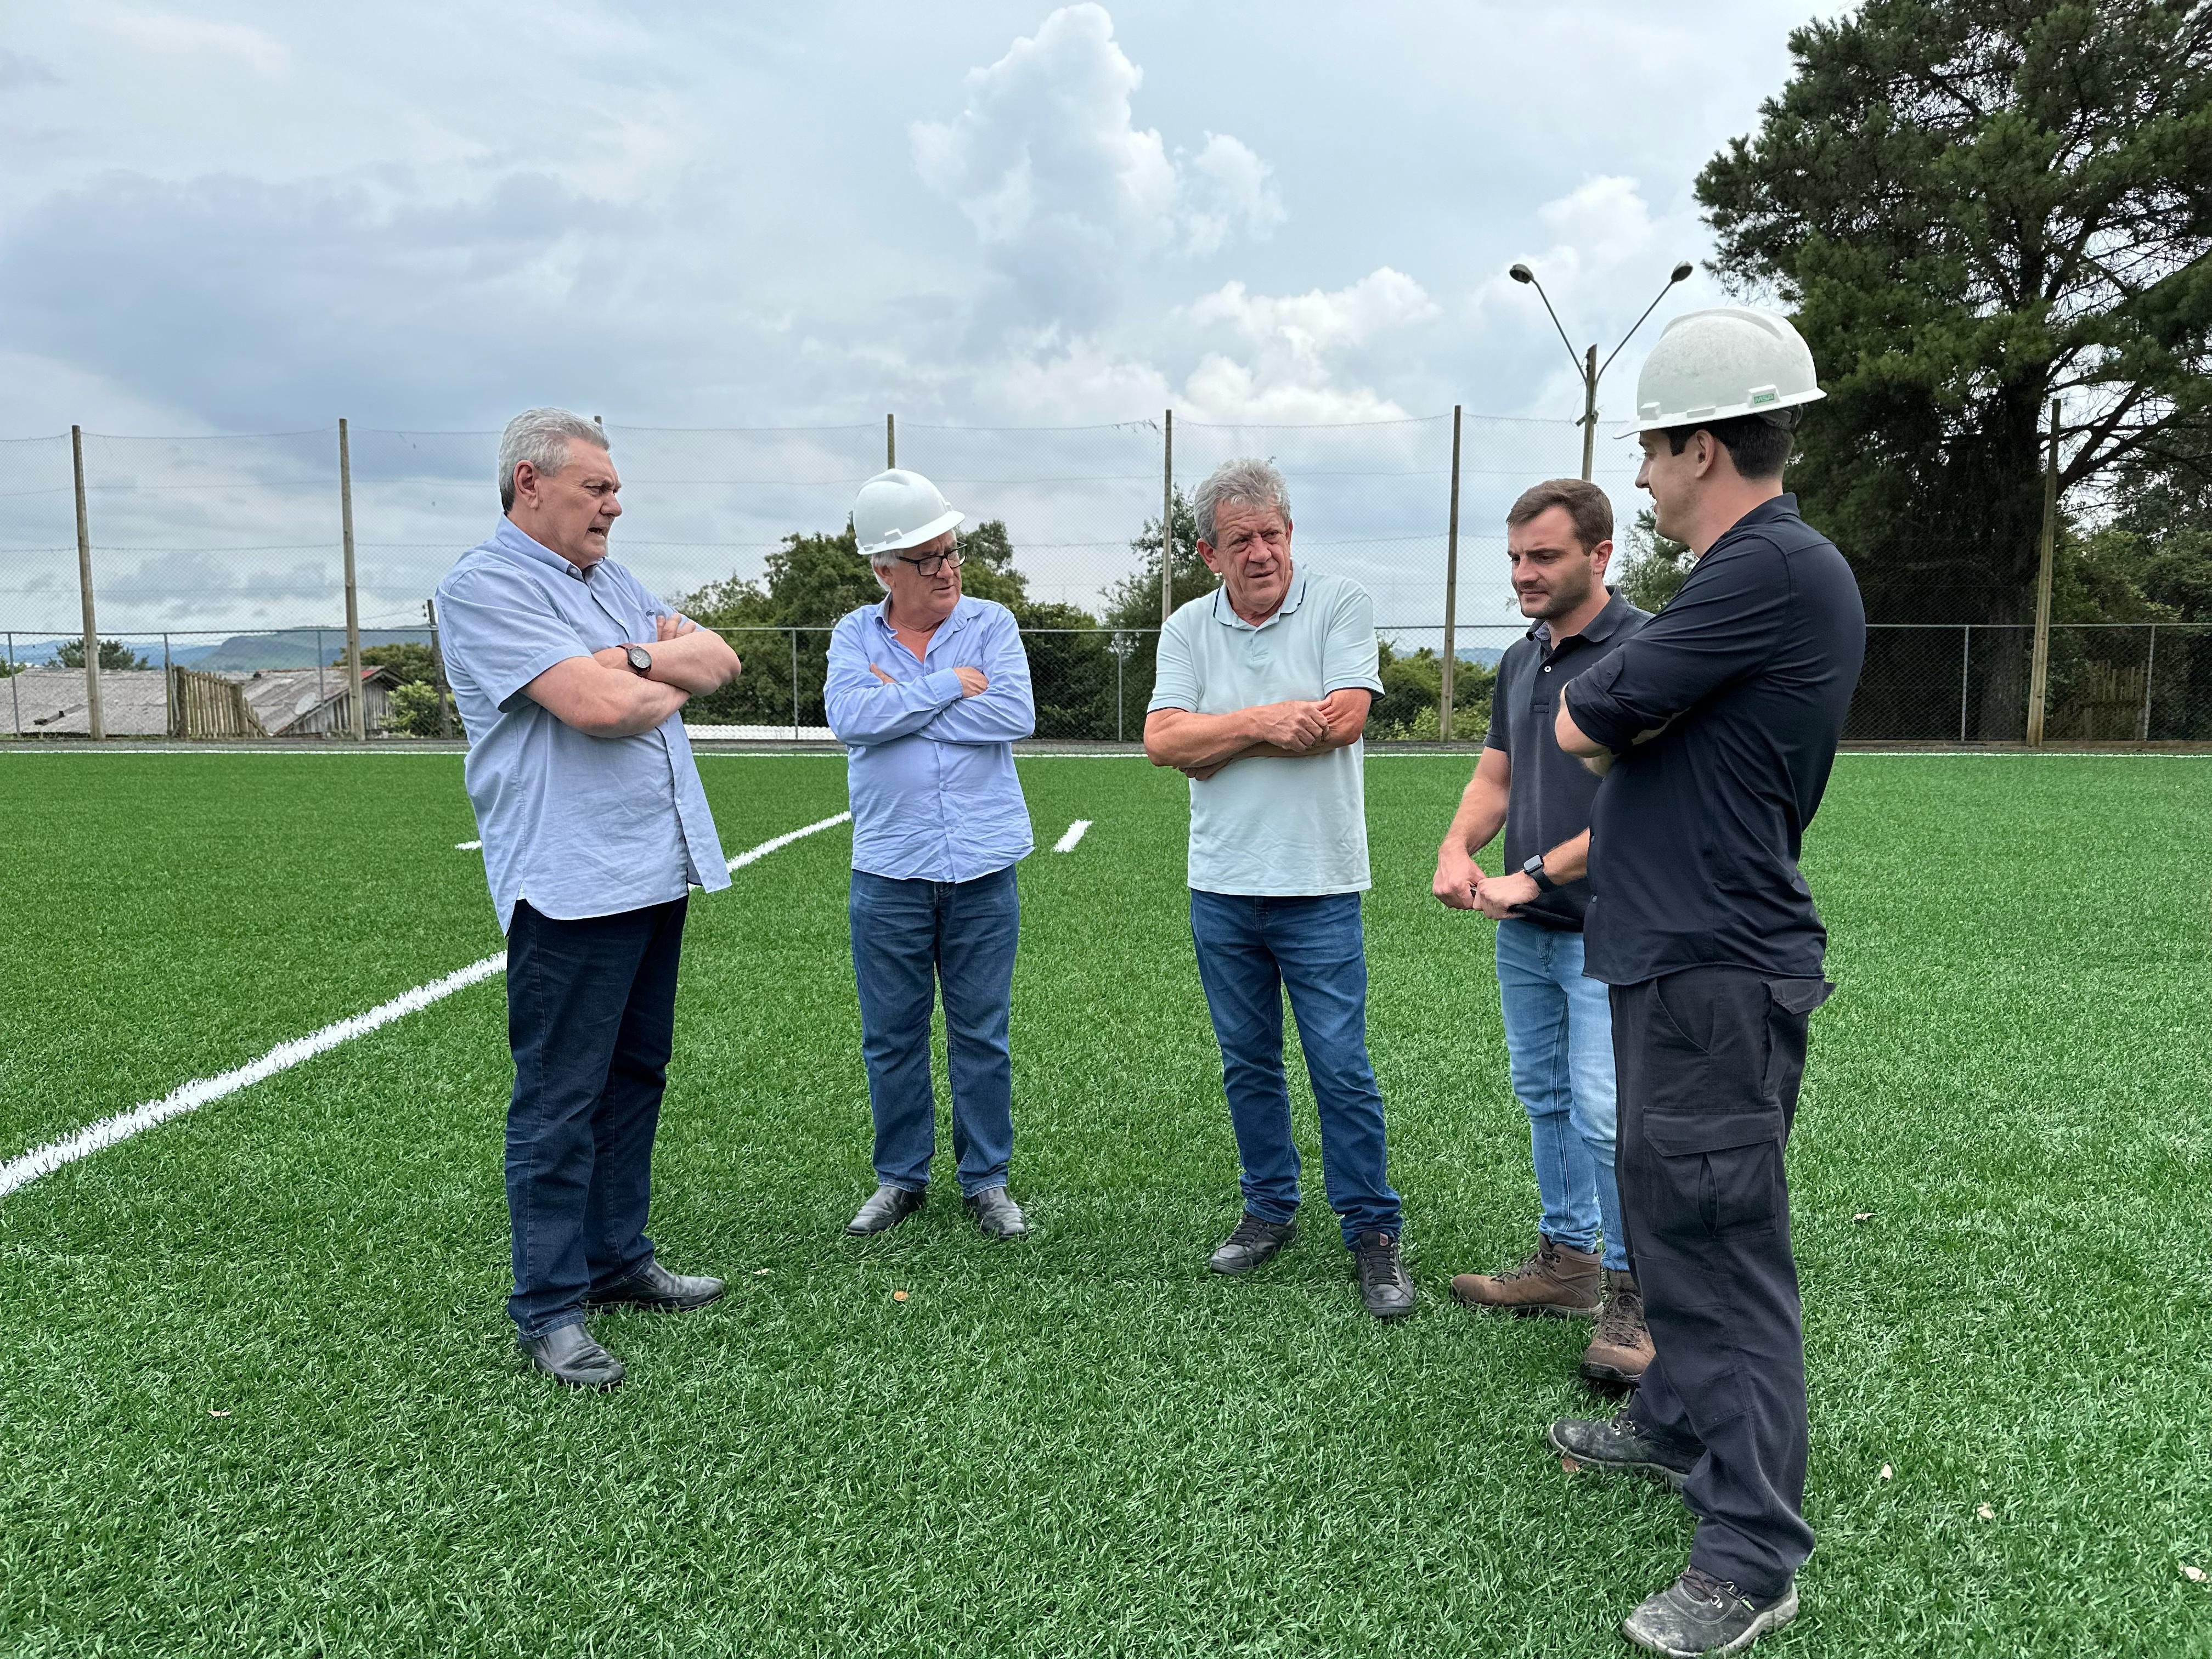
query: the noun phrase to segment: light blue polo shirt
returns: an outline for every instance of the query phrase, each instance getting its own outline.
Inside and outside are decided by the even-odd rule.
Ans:
[[[597,738],[566,725],[522,689],[556,663],[618,643],[653,641],[656,617],[670,612],[632,574],[609,557],[581,570],[503,518],[492,538],[461,556],[435,592],[447,672],[471,744],[463,774],[483,842],[487,878],[503,933],[521,899],[547,918],[573,920],[611,915],[684,897],[693,884],[711,890],[729,886],[728,872],[678,711],[651,731],[619,738]]]
[[[1188,881],[1194,890],[1235,895],[1302,897],[1364,890],[1371,886],[1364,808],[1363,743],[1307,757],[1255,757],[1234,761],[1209,779],[1191,781]],[[1162,630],[1152,711],[1172,708],[1209,715],[1289,700],[1319,700],[1334,690],[1358,687],[1381,695],[1371,596],[1348,578],[1296,571],[1279,608],[1256,627],[1237,615],[1222,589],[1176,609]]]

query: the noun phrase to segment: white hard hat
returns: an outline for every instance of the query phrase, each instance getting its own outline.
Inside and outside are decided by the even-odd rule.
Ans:
[[[1638,374],[1637,417],[1616,435],[1713,422],[1746,416],[1767,414],[1823,398],[1811,352],[1790,321],[1778,313],[1747,307],[1726,307],[1685,313],[1670,321]]]
[[[851,514],[860,553],[872,556],[923,545],[962,523],[964,514],[951,508],[939,491],[928,479],[917,472],[895,468],[880,472],[862,485]]]

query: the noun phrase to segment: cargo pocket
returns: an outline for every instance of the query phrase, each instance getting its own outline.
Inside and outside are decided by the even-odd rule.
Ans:
[[[1700,1113],[1650,1112],[1644,1121],[1655,1187],[1652,1223],[1655,1232],[1678,1238],[1718,1237],[1774,1231],[1782,1212],[1782,1118],[1778,1110],[1761,1109]]]

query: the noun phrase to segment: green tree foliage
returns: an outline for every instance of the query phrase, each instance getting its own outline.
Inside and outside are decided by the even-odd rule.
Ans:
[[[153,665],[149,659],[131,650],[119,641],[101,638],[98,642],[98,666],[100,671],[141,671],[151,668]],[[70,639],[58,643],[54,658],[56,666],[82,669],[86,660],[82,639]]]
[[[360,653],[363,666],[383,666],[389,669],[399,684],[434,684],[436,678],[434,657],[428,643],[392,642],[364,647]],[[329,665],[339,668],[345,667],[345,655],[341,652]]]
[[[2191,0],[1869,0],[1855,12],[1794,31],[1790,82],[1762,106],[1759,129],[1709,162],[1696,187],[1720,243],[1716,269],[1743,291],[1775,293],[1794,309],[1831,396],[1809,411],[1792,477],[1808,512],[1851,557],[1876,620],[2014,620],[2031,613],[2042,499],[2039,430],[2051,398],[2064,398],[2063,484],[2104,486],[2122,466],[2203,442],[2212,415],[2212,10]]]
[[[1370,710],[1366,735],[1370,740],[1438,741],[1440,737],[1442,658],[1434,648],[1425,647],[1409,654],[1401,654],[1385,640],[1378,641],[1378,677],[1385,689]],[[1462,741],[1480,740],[1486,732],[1495,680],[1495,668],[1462,659],[1455,672],[1453,738]]]
[[[388,733],[417,738],[435,738],[450,733],[441,731],[441,696],[433,680],[405,680],[391,689],[384,727]],[[457,720],[451,731],[459,732]]]
[[[1648,506],[1639,510],[1632,527],[1620,540],[1626,558],[1609,571],[1613,585],[1630,603],[1646,611],[1656,612],[1675,596],[1693,565],[1687,546],[1656,532],[1655,511]]]

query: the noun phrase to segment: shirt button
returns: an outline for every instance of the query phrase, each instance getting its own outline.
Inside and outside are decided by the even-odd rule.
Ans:
[[[1553,666],[1547,664],[1543,665],[1543,672],[1547,673],[1553,672]]]

